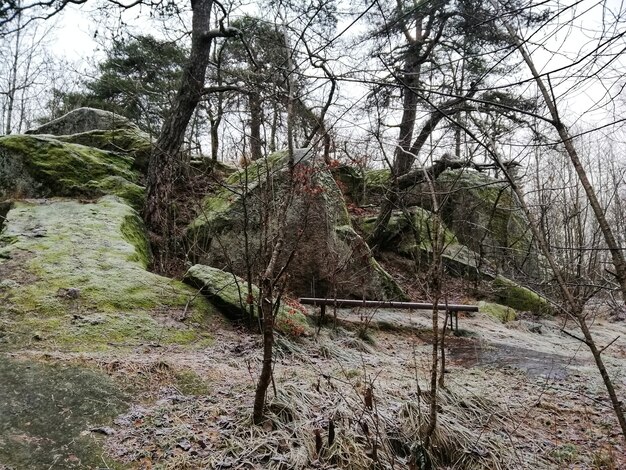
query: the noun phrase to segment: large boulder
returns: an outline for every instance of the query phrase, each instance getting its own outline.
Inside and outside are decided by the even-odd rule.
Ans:
[[[515,195],[507,183],[474,170],[464,169],[443,172],[436,180],[435,185],[437,192],[443,195],[441,209],[442,218],[461,243],[495,265],[498,271],[507,275],[517,277],[521,274],[525,277],[529,275],[538,278],[542,277],[541,257],[535,247],[528,222]],[[431,198],[425,197],[422,205],[427,208]]]
[[[403,299],[404,295],[396,284],[374,260],[365,241],[353,230],[342,195],[328,170],[307,158],[306,150],[300,150],[295,159],[297,163],[293,175],[294,187],[289,184],[290,179],[286,153],[276,153],[230,176],[222,187],[204,201],[200,214],[188,229],[188,239],[201,263],[227,270],[244,277],[248,271],[258,274],[268,261],[269,248],[274,244],[280,226],[284,224],[285,230],[284,245],[278,266],[283,266],[292,255],[287,278],[290,289],[301,296],[342,296],[393,299]]]
[[[133,129],[138,129],[138,127],[123,116],[108,111],[86,107],[82,107],[73,110],[58,118],[26,132],[28,134],[40,134],[63,135],[82,133],[94,130]]]
[[[521,311],[529,311],[538,315],[553,314],[553,308],[546,298],[510,279],[498,274],[498,269],[490,260],[461,243],[454,233],[444,223],[443,230],[443,242],[442,261],[447,274],[468,279],[485,281],[486,295],[502,305]],[[418,268],[426,269],[432,258],[432,241],[434,236],[433,219],[434,215],[429,211],[420,207],[413,207],[403,211],[394,211],[384,232],[380,247],[382,252],[391,252],[416,262]],[[372,233],[376,220],[376,216],[355,216],[354,220],[355,226],[366,236]]]
[[[147,169],[149,160],[153,145],[151,137],[126,118],[117,114],[107,111],[91,108],[78,108],[66,114],[35,129],[29,130],[25,134],[32,134],[53,136],[59,141],[78,144],[112,152],[121,153],[133,159],[133,168],[145,173]]]
[[[93,202],[59,199],[16,201],[11,204],[0,232],[0,333],[0,350],[21,347],[52,347],[56,349],[81,350],[87,348],[91,350],[123,345],[131,346],[149,343],[170,344],[191,344],[204,342],[203,330],[171,319],[186,317],[191,323],[203,323],[215,309],[204,299],[196,296],[193,289],[179,282],[159,276],[146,270],[150,257],[150,250],[142,222],[136,211],[115,196],[107,196]]]
[[[403,211],[393,211],[380,244],[380,250],[392,252],[415,261],[426,268],[432,257],[432,244],[434,235],[433,220],[434,215],[430,211],[416,206]],[[442,260],[449,275],[472,278],[492,278],[496,275],[494,266],[487,260],[461,243],[450,229],[443,224],[443,243]],[[366,237],[372,234],[378,216],[365,216],[353,217],[354,224]]]
[[[63,142],[50,136],[10,135],[0,137],[0,199],[17,198],[62,197],[97,197],[109,194],[114,194],[125,198],[136,208],[142,205],[143,198],[143,188],[137,185],[138,176],[133,169],[133,158],[125,154],[103,150],[75,143]]]
[[[516,277],[520,274],[525,277],[529,276],[540,279],[545,271],[544,263],[534,244],[527,220],[516,198],[507,182],[496,179],[484,173],[467,168],[447,171],[440,174],[434,183],[443,220],[449,229],[460,243],[479,255],[481,259],[491,264],[500,272]],[[340,167],[334,170],[334,174],[348,198],[360,205],[380,204],[391,182],[390,170],[384,169],[357,171],[352,168]],[[428,210],[432,209],[431,191],[427,184],[421,183],[403,191],[401,199],[406,208],[417,206]]]

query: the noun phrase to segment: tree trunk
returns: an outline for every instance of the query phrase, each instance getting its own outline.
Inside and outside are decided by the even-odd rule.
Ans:
[[[262,111],[262,105],[260,95],[257,91],[254,91],[249,94],[250,122],[250,146],[251,152],[250,157],[253,161],[261,159],[263,155],[261,133]]]
[[[17,87],[17,83],[18,67],[20,52],[21,26],[21,21],[22,15],[18,12],[17,19],[17,25],[15,47],[12,66],[10,72],[10,85],[7,94],[7,102],[8,100],[6,119],[5,134],[9,135],[12,130],[12,116],[14,108],[15,98]],[[20,2],[17,3],[18,7],[20,6]]]
[[[144,214],[148,227],[156,236],[170,238],[173,221],[170,207],[175,183],[180,174],[180,164],[179,151],[184,139],[186,129],[196,107],[203,95],[206,71],[210,58],[210,47],[212,39],[216,37],[234,37],[240,33],[236,29],[221,27],[217,30],[209,30],[213,0],[192,0],[192,42],[189,60],[183,72],[178,93],[170,110],[167,114],[150,159],[147,180],[147,199]]]
[[[412,130],[404,129],[401,123],[401,146],[397,147],[393,165],[391,186],[385,195],[373,232],[368,241],[372,249],[376,249],[382,240],[393,210],[396,206],[401,188],[399,183],[403,176],[408,174],[417,154],[419,153],[433,131],[444,117],[453,115],[463,110],[463,103],[474,95],[476,91],[473,86],[464,97],[455,98],[443,104],[433,111],[413,143],[404,141],[405,137],[412,138]],[[411,114],[405,112],[406,118],[415,120],[415,112]],[[403,132],[407,133],[403,138]],[[416,96],[413,92],[409,94]]]
[[[258,425],[263,421],[266,393],[271,381],[274,337],[273,331],[274,319],[274,308],[272,282],[270,278],[264,277],[261,281],[261,291],[262,295],[261,302],[261,309],[263,329],[263,362],[261,374],[256,388],[253,415],[253,422]]]

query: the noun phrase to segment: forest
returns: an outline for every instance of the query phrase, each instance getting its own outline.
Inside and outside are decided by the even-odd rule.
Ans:
[[[5,0],[0,6],[0,470],[53,468],[390,469],[626,468],[626,173],[625,146],[626,8],[616,1],[436,0],[229,0]]]

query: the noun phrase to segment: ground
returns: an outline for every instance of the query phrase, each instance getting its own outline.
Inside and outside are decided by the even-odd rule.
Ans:
[[[337,326],[326,324],[317,336],[295,340],[280,338],[274,375],[276,392],[270,401],[270,420],[262,427],[250,426],[253,392],[260,367],[261,337],[219,320],[209,331],[216,341],[200,349],[184,349],[171,345],[156,348],[146,345],[131,350],[111,348],[100,352],[64,353],[24,349],[18,355],[38,368],[49,362],[101,372],[127,395],[125,410],[97,424],[103,430],[90,432],[87,426],[79,436],[101,436],[104,458],[122,468],[284,468],[370,468],[374,448],[383,468],[408,468],[411,438],[426,418],[414,404],[428,401],[427,380],[430,353],[429,312],[341,310],[337,314]],[[562,324],[559,320],[519,320],[504,324],[481,312],[472,317],[460,317],[461,336],[446,334],[446,388],[440,395],[440,449],[452,457],[443,468],[598,468],[613,469],[626,468],[625,448],[599,376],[585,347],[560,331]],[[626,354],[625,342],[619,340],[604,352],[610,373],[619,387],[626,387],[623,365]],[[592,328],[600,344],[607,344],[616,336],[626,334],[626,325],[598,317]],[[69,468],[50,457],[44,465],[26,468]],[[373,388],[374,408],[364,406],[364,395],[369,387]],[[328,446],[329,423],[332,419],[335,430],[335,442]],[[323,446],[316,452],[315,431],[319,430]],[[58,412],[70,419],[72,412]]]

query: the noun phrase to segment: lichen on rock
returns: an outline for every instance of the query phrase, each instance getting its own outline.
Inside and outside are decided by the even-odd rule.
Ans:
[[[116,194],[127,197],[135,204],[139,203],[141,188],[136,185],[137,175],[132,169],[133,158],[125,155],[76,144],[64,142],[44,136],[10,135],[0,137],[0,197],[9,198],[64,197],[97,197],[107,194]]]
[[[96,130],[127,129],[138,129],[138,127],[123,116],[112,112],[94,108],[82,107],[73,110],[60,117],[46,123],[25,133],[30,134],[42,134],[63,135],[76,134]]]

